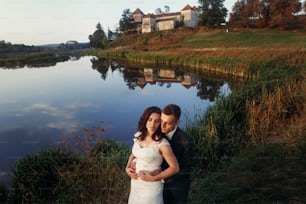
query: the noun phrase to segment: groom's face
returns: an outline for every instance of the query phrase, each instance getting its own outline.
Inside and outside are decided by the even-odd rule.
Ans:
[[[170,132],[175,129],[175,128],[179,121],[173,116],[175,115],[167,115],[163,113],[161,115],[161,131],[166,134]]]

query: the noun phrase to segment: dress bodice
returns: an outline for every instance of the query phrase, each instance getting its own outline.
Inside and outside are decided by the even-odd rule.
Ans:
[[[160,152],[160,148],[165,145],[170,145],[166,139],[162,139],[161,141],[154,141],[150,142],[146,147],[142,147],[138,139],[134,139],[134,143],[132,149],[132,153],[136,159],[136,170],[137,174],[140,170],[145,170],[151,172],[158,169],[161,169],[161,165],[163,160],[163,157]],[[155,204],[163,204],[163,184],[161,180],[152,182],[144,181],[140,179],[131,179],[131,191],[129,197],[128,204],[142,204],[146,203]],[[135,137],[140,134],[138,131],[135,135]]]
[[[145,147],[141,147],[138,140],[136,139],[135,138],[134,143],[132,150],[133,155],[136,157],[136,172],[138,172],[141,170],[152,171],[158,169],[160,169],[161,164],[163,160],[163,156],[161,154],[159,150],[163,145],[170,145],[168,141],[165,139],[160,140],[162,141],[152,141],[149,145]]]

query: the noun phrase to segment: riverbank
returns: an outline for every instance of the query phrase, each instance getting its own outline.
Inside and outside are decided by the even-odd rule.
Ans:
[[[191,29],[187,30],[180,30],[142,34],[127,34],[110,44],[109,50],[98,50],[93,53],[100,57],[124,58],[137,64],[163,65],[172,66],[186,67],[194,69],[210,71],[222,74],[252,79],[258,77],[261,67],[271,64],[273,66],[281,62],[290,67],[305,63],[306,41],[306,34],[302,31],[296,32],[288,31],[278,32],[271,30],[260,30],[234,31],[226,32],[219,30],[208,31],[204,29]]]

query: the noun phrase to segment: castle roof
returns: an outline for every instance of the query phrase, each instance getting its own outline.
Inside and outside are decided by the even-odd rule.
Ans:
[[[198,11],[198,8],[195,6],[191,7],[188,3],[182,10],[182,11],[193,10],[194,11]]]
[[[169,13],[165,13],[157,14],[149,13],[144,15],[143,18],[159,18],[170,17],[166,20],[170,20],[170,18],[175,18],[175,16],[177,16],[181,14],[181,12],[173,12]],[[186,11],[190,10],[194,11],[198,11],[198,8],[195,6],[191,7],[188,3],[181,11]],[[141,10],[137,8],[134,12],[134,14],[141,12],[141,14],[143,14]]]
[[[180,12],[173,12],[171,13],[165,13],[157,14],[154,16],[158,18],[162,17],[177,16],[181,14]]]
[[[140,14],[144,15],[144,13],[138,8],[132,13],[135,14]]]
[[[149,13],[145,15],[144,14],[143,18],[155,18],[155,15],[151,13]]]
[[[162,18],[166,19],[164,18],[169,19],[174,19],[182,13],[179,12],[174,12],[170,13],[166,13],[158,14],[154,14],[150,13],[143,16],[143,18],[154,18],[158,19]]]

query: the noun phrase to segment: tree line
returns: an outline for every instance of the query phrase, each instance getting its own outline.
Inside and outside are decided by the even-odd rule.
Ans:
[[[12,44],[11,42],[7,42],[1,39],[0,44],[0,57],[5,54],[16,53],[31,53],[47,51],[66,51],[84,49],[89,48],[89,44],[87,43],[79,43],[76,41],[68,41],[65,43],[50,45],[36,46],[32,45],[16,44]]]
[[[41,47],[33,46],[29,46],[22,44],[13,44],[9,42],[7,42],[3,40],[1,40],[0,43],[0,56],[1,54],[12,53],[17,53],[34,52],[38,52],[43,50],[43,48]]]
[[[234,4],[230,17],[229,22],[231,26],[241,27],[246,28],[263,28],[296,29],[305,27],[305,15],[298,15],[302,10],[306,11],[306,0],[303,4],[298,0],[239,0]]]
[[[296,29],[305,28],[306,20],[306,15],[301,13],[306,12],[306,0],[302,2],[299,0],[237,0],[234,5],[227,21],[228,11],[224,5],[225,0],[198,0],[199,17],[199,21],[198,25],[210,28],[218,28],[223,26],[239,28],[261,28],[284,29]],[[94,48],[106,48],[109,41],[113,40],[113,36],[123,33],[129,32],[135,28],[133,14],[129,8],[123,10],[123,12],[119,21],[119,26],[115,32],[108,30],[107,36],[100,23],[96,24],[96,31],[88,37],[90,42],[90,46]],[[165,6],[164,12],[161,8],[154,9],[157,14],[170,12],[170,6]],[[179,25],[183,27],[185,25]]]

